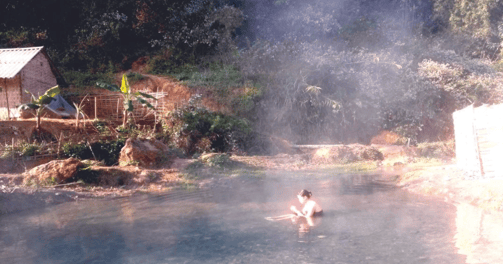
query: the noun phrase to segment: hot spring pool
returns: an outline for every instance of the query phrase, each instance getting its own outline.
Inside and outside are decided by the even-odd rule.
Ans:
[[[244,176],[206,190],[181,190],[162,195],[145,195],[116,199],[102,199],[74,202],[20,213],[5,215],[0,218],[0,263],[224,263],[450,263],[465,263],[467,256],[459,254],[454,238],[456,234],[456,207],[438,200],[421,198],[394,187],[392,183],[383,182],[375,175],[334,175],[327,172],[311,172],[313,173],[272,175],[259,179]],[[275,222],[267,221],[264,217],[287,214],[289,206],[298,202],[295,196],[298,191],[305,188],[311,190],[314,198],[324,207],[324,217],[308,230],[299,230],[299,225],[288,220]]]

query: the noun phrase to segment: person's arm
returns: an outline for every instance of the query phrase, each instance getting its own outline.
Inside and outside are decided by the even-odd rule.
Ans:
[[[291,206],[290,208],[292,212],[293,211],[296,215],[297,213],[297,216],[304,216],[304,214],[298,210],[295,206]]]

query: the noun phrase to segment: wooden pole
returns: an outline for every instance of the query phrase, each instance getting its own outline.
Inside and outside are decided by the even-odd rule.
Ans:
[[[7,120],[10,120],[10,110],[8,98],[7,85],[6,78],[4,78],[4,87],[5,91],[6,99],[7,110],[8,116]]]
[[[117,101],[117,119],[119,119],[119,115],[120,117],[119,112],[120,98],[118,98]]]
[[[97,113],[97,97],[96,95],[94,99],[95,107],[95,120],[99,119],[98,118]]]
[[[15,154],[14,156],[15,150],[14,152],[15,146],[15,140],[16,139],[12,138],[12,164],[14,164],[14,160],[15,156],[14,158]]]

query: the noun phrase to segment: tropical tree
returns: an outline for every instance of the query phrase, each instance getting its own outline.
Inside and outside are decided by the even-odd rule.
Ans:
[[[128,119],[128,115],[134,111],[133,100],[135,99],[141,104],[155,111],[155,107],[146,100],[147,98],[157,100],[156,98],[148,94],[140,92],[133,92],[129,84],[126,74],[123,74],[121,84],[120,91],[124,99],[123,104],[123,127],[127,126]]]
[[[36,129],[40,131],[41,123],[41,118],[43,111],[52,101],[52,100],[56,100],[53,98],[60,93],[60,89],[59,86],[54,86],[46,91],[45,93],[37,98],[34,94],[26,90],[24,91],[27,93],[31,94],[32,98],[32,99],[31,103],[28,103],[20,105],[19,108],[23,110],[29,110],[31,109],[35,111],[36,123]]]

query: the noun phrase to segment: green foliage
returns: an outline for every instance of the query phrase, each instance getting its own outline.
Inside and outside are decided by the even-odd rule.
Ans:
[[[346,25],[339,30],[339,36],[352,46],[360,46],[371,47],[376,45],[377,43],[383,36],[381,36],[379,30],[378,30],[376,21],[369,19],[365,17],[360,18],[355,20],[351,23]]]
[[[34,94],[29,91],[25,90],[25,92],[31,95],[32,99],[31,98],[31,103],[26,103],[19,106],[19,109],[28,110],[30,109],[35,110],[35,115],[37,119],[36,128],[40,130],[41,122],[41,116],[45,107],[53,101],[55,96],[59,94],[60,90],[59,86],[54,86],[46,91],[45,93],[41,95],[37,98]]]
[[[75,144],[67,142],[62,146],[63,154],[67,157],[71,157],[81,159],[87,159],[92,158],[92,153],[86,143]]]
[[[87,71],[85,72],[68,70],[62,73],[65,79],[68,83],[72,84],[76,87],[85,87],[96,86],[102,88],[107,88],[95,84],[98,83],[113,83],[113,75],[108,73],[92,73]]]
[[[187,154],[192,154],[197,151],[207,151],[209,147],[211,151],[230,151],[234,149],[242,149],[246,137],[251,131],[249,124],[245,119],[210,111],[204,108],[196,106],[195,100],[193,97],[189,104],[170,113],[165,120],[167,130],[166,133],[170,134],[170,139],[176,146],[185,150]]]
[[[450,159],[455,157],[455,143],[453,139],[448,141],[432,142],[420,143],[417,147],[417,151],[420,157],[431,158],[441,159],[443,160]]]
[[[491,17],[491,12],[500,7],[497,0],[484,0],[480,1],[462,0],[434,0],[434,10],[437,16],[451,27],[454,32],[468,34],[478,38],[486,38],[491,36],[491,25],[496,21],[491,21],[499,19],[496,17]]]
[[[19,1],[7,0],[0,11],[0,15],[5,23],[0,24],[0,45],[9,47],[32,46],[46,46],[50,50],[51,56],[59,66],[67,70],[76,70],[96,72],[112,72],[128,68],[135,59],[168,47],[180,50],[184,57],[195,56],[199,57],[213,53],[232,45],[232,33],[240,25],[243,18],[242,12],[237,8],[224,5],[219,1],[155,1],[119,0],[103,1],[87,0],[79,1],[71,0],[63,2],[59,0],[50,0],[43,3],[34,1],[19,3]],[[58,10],[58,16],[54,16],[54,10]]]
[[[159,69],[165,69],[160,72],[169,75],[181,81],[187,86],[204,90],[209,91],[214,99],[223,105],[229,105],[229,100],[228,99],[232,94],[232,88],[243,87],[244,79],[239,69],[232,65],[212,62],[205,65],[200,63],[199,67],[193,64],[185,63],[180,66],[172,65],[172,62],[168,59],[163,61],[160,59],[150,60],[150,64],[156,64],[155,66],[151,65],[150,67],[155,70],[150,72],[159,73]],[[248,93],[247,96],[249,96],[253,93]],[[167,64],[162,65],[163,62]]]
[[[28,157],[33,156],[36,154],[40,154],[40,152],[44,150],[44,146],[41,145],[37,143],[29,143],[24,141],[14,147],[11,145],[7,145],[5,146],[3,151],[0,156],[0,158],[22,157]]]
[[[101,134],[107,134],[109,132],[108,127],[108,122],[101,120],[94,120],[92,124],[100,133]]]
[[[122,161],[118,164],[121,166],[137,166],[141,163],[139,161],[135,160],[129,160],[131,161],[123,162]]]
[[[129,84],[127,76],[123,73],[120,91],[124,99],[123,103],[124,115],[123,123],[123,127],[127,126],[128,117],[129,113],[134,112],[133,99],[136,99],[140,104],[152,109],[155,109],[153,105],[148,102],[147,99],[151,99],[158,100],[151,95],[140,92],[133,92]]]
[[[459,109],[473,103],[494,103],[500,101],[503,88],[502,82],[503,78],[497,74],[488,66],[473,60],[465,60],[451,61],[439,59],[436,61],[430,59],[422,61],[419,65],[419,74],[427,78],[440,89],[442,89],[454,102],[453,109]]]
[[[84,166],[86,167],[80,168],[78,169],[77,173],[74,177],[69,180],[69,182],[78,182],[80,181],[89,184],[98,183],[99,181],[99,175],[100,175],[98,171],[94,170],[89,166]]]
[[[25,144],[21,146],[21,156],[32,156],[36,154],[39,151],[40,147],[39,145],[35,144]]]
[[[181,80],[185,79],[185,74],[189,75],[193,72],[197,71],[196,60],[193,54],[189,54],[185,53],[180,49],[174,48],[169,48],[171,49],[162,50],[148,60],[147,65],[148,72],[151,74],[170,75],[180,75]]]
[[[212,87],[218,90],[223,90],[230,87],[239,87],[243,85],[243,80],[242,76],[240,72],[235,66],[229,65],[225,65],[217,63],[211,63],[205,70],[199,71],[196,67],[192,66],[186,66],[171,74],[178,79],[185,81],[186,84],[192,87],[198,87],[196,86],[207,87]]]
[[[240,94],[236,97],[232,99],[231,104],[233,111],[239,116],[245,116],[251,113],[255,106],[255,103],[260,100],[263,94],[262,90],[258,87],[252,86],[249,82],[245,83],[244,92]]]
[[[46,179],[42,182],[40,182],[40,185],[43,186],[53,186],[58,184],[58,183],[55,177],[51,177]]]
[[[228,154],[223,154],[217,153],[205,158],[203,157],[202,156],[202,161],[206,164],[211,167],[214,167],[223,168],[232,164],[232,162]]]
[[[145,79],[145,76],[139,73],[134,72],[130,72],[126,75],[128,79],[131,83],[134,83]]]
[[[77,144],[67,143],[63,145],[63,152],[66,157],[72,157],[77,158],[82,160],[87,159],[91,159],[96,158],[96,160],[103,161],[105,165],[110,166],[117,164],[119,159],[121,149],[123,148],[125,143],[125,139],[118,139],[116,140],[103,140],[90,144],[91,148],[87,143],[83,143]]]

